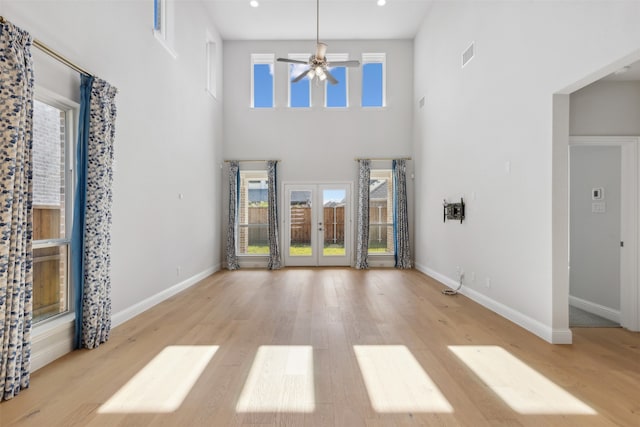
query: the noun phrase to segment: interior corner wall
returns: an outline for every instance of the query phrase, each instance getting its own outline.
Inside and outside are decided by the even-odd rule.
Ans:
[[[0,14],[52,48],[118,88],[113,196],[112,263],[112,311],[114,315],[145,306],[145,302],[167,293],[194,278],[218,269],[220,265],[220,163],[222,159],[222,41],[201,2],[175,2],[172,41],[175,58],[156,39],[152,31],[153,2],[129,1],[11,1],[1,0]],[[68,75],[68,70],[58,62],[43,58],[37,49],[33,48],[35,59],[35,83],[55,92],[73,93],[65,79],[63,89],[57,86],[61,80],[51,76],[59,74]],[[206,92],[206,47],[207,36],[217,42],[217,99]]]
[[[324,108],[324,85],[312,84],[312,106],[308,108],[288,108],[288,64],[276,62],[274,66],[275,89],[274,94],[275,108],[251,108],[251,53],[272,53],[277,58],[293,53],[312,53],[315,41],[224,41],[225,93],[232,94],[224,100],[224,159],[279,159],[278,178],[280,184],[287,182],[352,182],[354,195],[357,190],[357,157],[388,158],[411,156],[413,149],[413,42],[409,40],[382,40],[327,41],[329,53],[347,53],[350,59],[361,59],[363,53],[386,53],[386,106],[382,108],[361,108],[361,68],[348,68],[348,108]],[[413,208],[413,162],[408,162],[407,169],[410,212]],[[410,214],[410,230],[413,230],[413,215]]]
[[[416,197],[416,263],[419,269],[449,284],[457,284],[457,266],[465,272],[464,290],[470,296],[550,342],[559,328],[569,336],[566,304],[559,308],[554,285],[554,270],[568,267],[553,266],[554,234],[553,220],[554,204],[554,156],[553,95],[579,80],[640,49],[640,27],[636,22],[640,12],[640,2],[551,2],[459,1],[455,2],[435,2],[414,41],[414,100],[424,99],[424,107],[415,109]],[[463,195],[467,202],[467,218],[463,224],[442,221],[442,199],[456,199]],[[476,54],[465,67],[461,67],[462,53],[474,42]]]

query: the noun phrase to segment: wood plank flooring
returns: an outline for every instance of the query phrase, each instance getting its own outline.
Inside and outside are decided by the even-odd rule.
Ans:
[[[551,345],[462,296],[442,296],[442,285],[419,272],[390,269],[357,270],[346,268],[315,269],[289,268],[278,271],[246,270],[220,272],[113,330],[110,341],[95,350],[73,352],[33,374],[30,388],[11,401],[0,404],[0,425],[7,426],[511,426],[640,426],[640,334],[618,329],[574,329],[574,345]],[[150,374],[142,384],[135,379]]]

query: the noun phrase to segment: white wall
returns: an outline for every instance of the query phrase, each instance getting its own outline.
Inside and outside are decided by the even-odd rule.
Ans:
[[[312,84],[312,107],[308,109],[291,109],[287,107],[288,91],[288,66],[283,63],[275,63],[275,109],[250,109],[251,89],[251,53],[273,53],[276,57],[285,57],[290,53],[303,53],[313,51],[315,43],[311,41],[224,41],[224,91],[229,95],[224,101],[224,159],[278,159],[282,161],[278,167],[280,182],[305,182],[352,181],[356,193],[357,169],[356,157],[385,158],[412,155],[412,130],[413,45],[411,41],[328,41],[328,53],[348,53],[350,59],[361,59],[362,53],[386,53],[386,80],[387,106],[383,108],[364,109],[360,106],[361,86],[361,68],[350,68],[348,73],[349,109],[325,109],[324,104],[324,87]],[[413,173],[413,164],[409,161],[407,173]],[[409,178],[408,191],[412,195],[413,187]],[[385,165],[390,168],[391,161]]]
[[[575,92],[570,95],[570,134],[576,136],[635,136],[640,135],[640,82],[634,81],[617,82],[613,81],[598,81]]]
[[[620,289],[621,191],[621,148],[602,146],[572,146],[570,157],[570,295],[581,300],[618,311],[620,310]],[[603,188],[603,197],[599,200],[592,200],[592,192],[593,188]],[[593,212],[592,203],[605,203],[605,212]]]
[[[568,283],[554,283],[555,268],[566,271],[567,264],[556,266],[553,260],[558,249],[554,244],[553,233],[563,233],[562,229],[552,228],[552,213],[568,203],[566,196],[557,199],[557,206],[552,203],[552,188],[563,175],[555,172],[554,155],[567,152],[566,147],[554,147],[553,94],[620,59],[640,50],[639,2],[553,2],[460,1],[456,2],[435,2],[414,42],[415,75],[415,102],[425,95],[425,107],[415,109],[416,205],[416,261],[419,268],[451,284],[455,283],[456,265],[465,270],[466,292],[477,300],[547,340],[557,342],[571,341],[567,317]],[[467,220],[463,225],[442,222],[441,199],[457,197],[465,195],[468,202]],[[461,70],[461,54],[473,40],[476,45],[476,56]],[[559,161],[560,172],[566,172],[566,162]],[[568,118],[565,135],[568,141]]]
[[[200,2],[180,2],[175,5],[173,48],[177,55],[175,60],[152,34],[153,2],[129,1],[62,1],[11,1],[1,0],[0,14],[83,67],[118,87],[116,128],[112,250],[112,307],[114,315],[130,310],[144,301],[190,278],[220,268],[220,177],[218,165],[222,158],[222,42]],[[34,48],[38,61],[35,66],[36,84],[76,97],[77,76],[69,77],[69,71],[62,65],[44,57]],[[207,32],[218,42],[218,100],[205,92],[205,45]]]

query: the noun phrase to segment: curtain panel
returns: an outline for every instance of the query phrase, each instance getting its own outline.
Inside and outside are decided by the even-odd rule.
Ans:
[[[279,241],[279,232],[278,221],[279,221],[277,205],[277,161],[267,161],[268,171],[268,228],[269,256],[268,269],[272,270],[281,269],[281,261]]]
[[[356,225],[357,229],[356,256],[355,268],[359,269],[367,269],[368,265],[367,261],[369,236],[369,207],[370,185],[370,160],[366,159],[362,159],[358,161],[358,189],[357,212],[357,221]]]
[[[29,387],[30,375],[33,283],[33,263],[32,242],[33,234],[32,189],[33,99],[34,81],[31,52],[32,39],[31,35],[8,22],[0,24],[0,142],[2,153],[0,168],[0,274],[0,393],[0,400],[8,400],[18,395],[21,390]]]
[[[72,235],[72,256],[74,285],[76,293],[76,347],[92,349],[107,341],[109,337],[111,325],[111,247],[113,167],[116,111],[115,100],[117,89],[100,78],[82,75],[81,88],[81,101],[77,153],[77,184],[76,188],[74,224]]]
[[[229,185],[228,194],[229,199],[228,214],[228,226],[227,231],[226,254],[227,268],[230,270],[235,270],[239,268],[238,258],[236,250],[236,231],[238,220],[239,190],[239,182],[240,178],[238,161],[229,161],[228,174]]]
[[[406,186],[406,160],[402,159],[398,160],[393,160],[394,208],[394,235],[395,257],[395,267],[402,269],[411,269],[411,264],[410,245],[409,236],[407,195]]]

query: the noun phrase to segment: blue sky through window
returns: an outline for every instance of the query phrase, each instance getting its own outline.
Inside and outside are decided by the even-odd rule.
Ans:
[[[254,64],[254,108],[269,108],[273,107],[273,64]]]
[[[334,85],[327,83],[326,96],[326,107],[347,107],[346,73],[346,67],[334,67],[330,69],[331,74],[338,80],[338,84]]]
[[[362,72],[363,76],[362,83],[362,107],[383,107],[383,63],[366,63],[362,65]]]
[[[295,108],[307,108],[311,106],[310,95],[310,81],[308,77],[306,77],[295,83],[290,83],[290,107]],[[307,66],[295,64],[290,64],[290,80],[294,79],[308,68]]]

